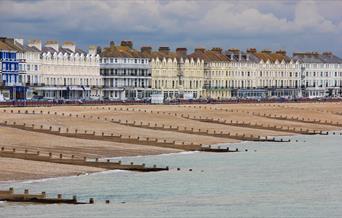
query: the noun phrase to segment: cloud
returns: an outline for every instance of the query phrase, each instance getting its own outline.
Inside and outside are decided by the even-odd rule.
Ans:
[[[239,46],[268,47],[280,46],[283,48],[294,49],[317,50],[323,50],[330,49],[342,55],[342,49],[333,44],[341,42],[340,36],[342,32],[342,20],[340,14],[342,3],[337,1],[324,1],[324,5],[317,1],[237,1],[199,1],[131,0],[122,1],[100,0],[62,0],[58,1],[50,0],[30,0],[20,1],[0,0],[0,12],[2,19],[0,26],[2,34],[13,36],[23,36],[29,38],[40,38],[45,39],[52,37],[61,40],[76,40],[83,45],[92,44],[106,44],[110,40],[131,39],[137,41],[139,45],[149,43],[155,46],[166,44],[189,46],[203,45],[208,46],[219,45],[226,46],[231,45],[235,47]]]
[[[303,1],[298,3],[296,8],[295,11],[295,19],[293,23],[297,28],[302,29],[306,31],[310,29],[316,30],[316,32],[334,32],[337,28],[337,26],[331,21],[325,18],[321,15],[318,12],[317,6],[315,2],[311,1]]]

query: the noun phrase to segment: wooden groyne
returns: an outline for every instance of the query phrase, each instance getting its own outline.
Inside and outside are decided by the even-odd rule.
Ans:
[[[260,113],[250,112],[252,115],[262,117],[273,119],[281,120],[292,121],[296,122],[314,124],[325,125],[329,126],[342,127],[342,123],[329,120],[311,119],[307,119],[302,117],[298,117],[283,115],[268,114],[264,113]]]
[[[299,116],[279,115],[268,113],[253,112],[246,110],[228,109],[218,108],[208,107],[206,106],[203,108],[208,109],[215,110],[219,110],[227,112],[240,112],[250,114],[248,115],[263,117],[271,119],[283,120],[296,122],[305,123],[315,124],[332,126],[341,127],[342,127],[342,123],[338,122],[335,122],[331,120],[312,119],[300,117]],[[326,135],[326,133],[323,133],[323,135]]]
[[[298,117],[285,115],[277,115],[269,113],[252,112],[247,110],[239,109],[229,109],[219,108],[207,106],[195,106],[190,105],[186,106],[179,106],[182,107],[201,108],[203,109],[218,110],[226,112],[234,113],[245,113],[254,116],[262,117],[272,119],[283,120],[302,123],[306,123],[324,125],[339,127],[342,127],[342,123],[329,120],[311,119],[306,119],[302,117]],[[291,128],[287,126],[279,126],[279,128],[272,130],[279,131],[285,131],[289,130],[289,132],[293,131],[294,133],[305,134],[313,135],[314,134],[327,135],[327,131],[316,130],[312,130],[301,128]],[[246,125],[246,122],[243,124],[243,122],[234,121],[229,121],[231,122],[226,124],[230,125],[232,123],[234,126],[237,122],[237,126],[238,125]],[[268,124],[267,126],[262,126],[268,128]]]
[[[129,126],[154,130],[166,131],[173,132],[196,135],[207,136],[222,138],[232,139],[248,141],[259,141],[259,138],[257,136],[242,134],[237,133],[233,134],[229,132],[220,131],[204,129],[189,128],[180,126],[175,126],[156,123],[146,122],[146,123],[134,121],[122,120],[118,119],[116,120],[112,119],[112,122],[117,124]]]
[[[67,198],[63,198],[62,194],[58,194],[56,198],[48,198],[46,194],[46,192],[42,192],[39,194],[30,194],[28,189],[25,189],[24,193],[22,194],[18,194],[14,193],[14,189],[13,188],[9,188],[9,190],[0,190],[0,201],[17,202],[37,203],[44,204],[93,204],[94,202],[93,198],[89,198],[89,202],[81,202],[77,200],[77,196],[73,196],[73,197],[69,199]]]
[[[129,164],[124,164],[120,161],[116,162],[112,162],[109,159],[105,160],[101,160],[98,158],[93,159],[93,160],[86,157],[81,158],[77,158],[73,155],[69,156],[62,154],[57,154],[57,156],[51,153],[45,155],[39,151],[31,152],[27,150],[20,152],[16,148],[6,149],[5,147],[1,147],[0,153],[0,157],[21,159],[33,161],[37,161],[53,163],[73,165],[82,166],[94,167],[99,168],[110,170],[124,170],[144,172],[166,171],[169,170],[169,167],[158,167],[154,164],[153,167],[148,167],[144,164],[135,164],[132,162]]]
[[[171,141],[155,138],[149,137],[145,137],[126,135],[120,135],[112,133],[98,132],[89,130],[85,130],[73,129],[49,126],[40,125],[34,124],[29,124],[31,125],[25,123],[21,124],[14,122],[5,121],[0,123],[0,127],[1,126],[19,129],[34,132],[54,135],[59,136],[75,138],[90,140],[94,140],[114,142],[132,144],[154,146],[171,148],[184,150],[193,151],[199,150],[203,144],[189,143],[182,141]]]
[[[227,152],[239,152],[239,149],[237,148],[233,150],[228,147],[226,148],[221,148],[220,146],[214,147],[213,148],[210,144],[208,147],[203,147],[202,146],[201,151],[208,152],[214,152],[218,153]]]
[[[61,113],[50,111],[46,112],[33,110],[31,111],[26,110],[24,111],[16,110],[18,111],[4,109],[3,112],[30,114],[47,114],[88,119],[93,119],[111,122],[121,125],[156,130],[177,132],[181,133],[198,135],[215,137],[247,141],[279,142],[286,142],[290,140],[279,140],[275,138],[259,136],[251,134],[226,132],[213,130],[212,132],[207,129],[199,129],[167,125],[156,123],[146,123],[135,121],[137,120],[132,121],[116,119],[110,119],[106,117],[81,115],[69,113]],[[140,137],[116,135],[112,134],[108,135],[103,132],[98,135],[93,131],[89,131],[85,130],[83,131],[75,129],[72,133],[66,127],[64,132],[59,126],[57,131],[51,129],[57,129],[50,126],[46,130],[41,124],[40,128],[35,128],[32,124],[32,128],[24,123],[23,125],[19,125],[5,121],[2,125],[6,125],[11,127],[20,128],[25,130],[70,137],[94,140],[100,140],[124,143],[155,146],[173,148],[192,151],[198,150],[202,150],[203,144],[188,143],[184,142],[168,141],[159,139],[155,139],[147,137],[146,138]],[[152,113],[170,115],[185,118],[185,114],[176,113],[155,111],[143,109],[129,108],[112,108],[108,107],[107,110],[120,111],[136,111],[148,113]],[[311,134],[317,134],[317,131],[309,132],[311,131],[297,130],[304,133]],[[291,130],[280,127],[275,130],[283,131],[287,132]],[[106,109],[104,106],[102,109]]]
[[[216,118],[209,117],[195,116],[186,115],[182,114],[182,117],[188,119],[204,122],[219,124],[223,125],[240,127],[244,128],[248,128],[266,130],[277,131],[282,132],[286,132],[306,135],[325,134],[324,132],[317,130],[312,130],[305,128],[298,128],[281,125],[270,125],[259,124],[256,122],[252,123],[252,122],[239,121],[235,120],[228,120]]]

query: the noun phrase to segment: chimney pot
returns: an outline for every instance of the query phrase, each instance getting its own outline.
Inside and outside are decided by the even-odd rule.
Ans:
[[[170,48],[168,47],[159,47],[159,52],[163,52],[168,53],[170,50]]]
[[[195,52],[205,53],[203,52],[205,52],[205,48],[195,48]]]
[[[177,48],[176,51],[177,55],[184,56],[188,55],[187,54],[187,48]]]
[[[275,52],[278,54],[286,55],[286,51],[284,50],[279,50]]]
[[[131,41],[121,41],[121,46],[129,47],[131,50],[133,47],[133,42]]]
[[[248,50],[247,48],[247,53],[256,53],[257,52],[256,48],[249,48]]]
[[[144,46],[142,47],[141,48],[141,52],[151,53],[152,51],[152,47],[148,46]]]
[[[216,52],[221,54],[223,49],[218,47],[214,47],[216,48],[212,48],[212,51]]]

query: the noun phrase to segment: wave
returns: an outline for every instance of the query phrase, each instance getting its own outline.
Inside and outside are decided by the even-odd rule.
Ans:
[[[132,171],[124,170],[107,170],[103,171],[90,174],[92,175],[105,174],[122,173],[130,172]]]
[[[44,182],[53,181],[58,179],[69,178],[78,177],[78,175],[75,176],[75,175],[71,176],[66,176],[54,177],[41,179],[29,180],[19,182],[17,183],[26,184],[40,183]],[[84,175],[86,175],[85,173]]]
[[[68,178],[77,178],[87,176],[89,176],[101,174],[108,174],[124,172],[129,172],[126,170],[105,170],[103,171],[91,173],[84,173],[76,175],[66,176],[55,177],[47,178],[42,179],[30,180],[20,182],[18,183],[27,184],[38,183],[51,181]]]

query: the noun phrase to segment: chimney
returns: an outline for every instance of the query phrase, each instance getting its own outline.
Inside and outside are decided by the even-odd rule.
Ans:
[[[14,39],[15,43],[17,43],[23,46],[24,44],[24,39],[16,39],[18,38]]]
[[[129,47],[131,50],[133,47],[133,42],[131,41],[121,41],[121,46]]]
[[[176,50],[176,54],[179,56],[183,57],[187,56],[187,48],[177,48]]]
[[[142,47],[141,48],[141,52],[151,53],[152,51],[152,47],[148,46],[144,46]]]
[[[247,53],[252,53],[253,54],[257,52],[256,48],[249,48],[248,50],[247,48]]]
[[[97,53],[97,47],[95,45],[91,45],[90,47],[89,45],[88,52],[90,55],[94,55],[94,57]]]
[[[159,52],[169,53],[170,49],[169,47],[159,47]]]
[[[261,51],[262,53],[267,54],[271,54],[273,52],[270,50],[265,49]]]
[[[284,50],[280,50],[276,51],[276,54],[280,54],[285,56],[286,55],[286,51]]]
[[[212,51],[216,52],[221,54],[223,49],[218,47],[214,47],[216,48],[212,48]]]
[[[59,43],[58,45],[57,41],[52,40],[48,40],[45,45],[45,47],[49,47],[52,48],[58,52],[59,50]]]
[[[205,52],[205,48],[195,48],[195,52],[205,53],[203,52]]]
[[[234,53],[236,53],[240,51],[240,50],[236,48],[231,48],[227,50]]]
[[[62,48],[71,50],[74,54],[75,53],[76,47],[74,43],[69,41],[66,41],[62,46]]]
[[[42,44],[40,40],[30,40],[28,46],[33,47],[34,47],[40,51],[42,50]]]

